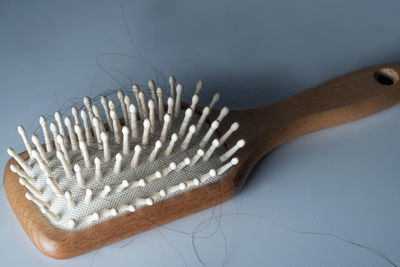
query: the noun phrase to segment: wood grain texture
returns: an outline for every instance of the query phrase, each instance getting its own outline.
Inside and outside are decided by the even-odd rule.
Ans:
[[[224,132],[233,121],[238,121],[241,126],[227,142],[228,148],[235,144],[238,139],[245,138],[247,145],[236,154],[240,160],[239,164],[232,169],[227,177],[215,183],[184,193],[130,213],[125,214],[77,232],[66,232],[58,230],[51,226],[33,203],[24,197],[25,188],[18,183],[18,176],[9,169],[11,163],[16,162],[12,159],[8,162],[4,174],[4,188],[11,206],[24,229],[37,248],[46,255],[57,259],[73,257],[99,248],[106,245],[167,223],[219,204],[233,197],[240,189],[254,165],[263,157],[281,144],[299,136],[312,132],[357,120],[378,112],[394,105],[400,101],[400,87],[399,82],[400,64],[383,64],[362,69],[331,80],[321,85],[306,91],[298,95],[271,105],[247,110],[232,111],[222,124],[219,131]],[[211,118],[216,116],[217,111],[213,111]],[[28,156],[24,151],[23,156]]]

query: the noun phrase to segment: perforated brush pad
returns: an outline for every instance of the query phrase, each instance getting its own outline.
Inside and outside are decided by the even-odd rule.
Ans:
[[[82,173],[85,183],[84,187],[79,187],[75,176],[67,178],[63,167],[54,152],[48,153],[50,160],[48,164],[51,169],[52,176],[63,192],[67,190],[71,192],[72,198],[76,205],[74,208],[69,207],[65,198],[56,195],[46,183],[47,176],[40,170],[39,165],[35,160],[30,159],[29,162],[33,169],[31,176],[37,181],[33,184],[37,189],[41,190],[43,194],[42,200],[48,202],[50,206],[49,210],[59,215],[61,220],[57,221],[43,213],[51,225],[58,229],[66,231],[78,231],[107,220],[114,216],[106,217],[102,216],[104,210],[113,208],[118,211],[117,217],[129,211],[120,211],[121,204],[134,205],[136,210],[147,204],[137,206],[135,200],[139,198],[151,198],[157,192],[204,175],[212,169],[217,169],[224,164],[218,159],[226,150],[224,146],[218,147],[209,160],[203,162],[201,158],[195,166],[188,165],[181,170],[172,171],[166,176],[155,180],[143,186],[133,187],[129,186],[121,192],[116,192],[116,187],[125,179],[131,183],[139,180],[164,169],[172,162],[179,164],[187,157],[192,159],[199,148],[200,141],[210,127],[206,123],[198,135],[193,136],[190,147],[184,151],[179,148],[184,138],[179,138],[174,147],[173,153],[169,156],[165,156],[164,152],[169,142],[172,133],[177,133],[184,117],[181,111],[181,117],[174,120],[168,135],[168,138],[159,151],[157,158],[152,162],[148,162],[149,156],[154,147],[154,143],[161,137],[151,134],[149,145],[143,149],[140,155],[140,162],[138,167],[132,168],[130,164],[134,151],[134,146],[141,143],[141,140],[130,140],[131,153],[124,155],[122,161],[122,168],[120,173],[114,173],[115,155],[122,152],[122,146],[115,143],[112,132],[109,132],[109,141],[112,157],[108,162],[104,162],[104,150],[99,150],[97,144],[89,144],[90,157],[93,163],[95,157],[99,157],[102,162],[103,179],[95,179],[95,167],[86,168],[80,150],[73,151],[69,148],[72,165],[78,163],[82,168]],[[155,203],[176,195],[219,180],[225,177],[228,171],[219,175],[211,177],[202,183],[174,192],[163,197],[152,198]],[[85,193],[87,188],[94,190],[91,203],[84,203]],[[111,185],[111,192],[104,199],[99,195],[106,185]],[[88,222],[87,217],[94,213],[99,213],[100,219]],[[207,150],[216,135],[214,134],[207,145],[202,149]],[[72,219],[77,223],[73,228],[68,222]],[[199,116],[194,114],[192,123],[196,122]],[[159,122],[158,127],[158,133],[162,126]]]

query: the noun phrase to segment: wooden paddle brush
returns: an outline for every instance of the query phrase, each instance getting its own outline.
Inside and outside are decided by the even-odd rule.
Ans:
[[[28,150],[19,155],[11,148],[7,151],[13,158],[7,164],[4,174],[4,186],[10,205],[29,237],[43,254],[56,258],[68,258],[82,254],[138,233],[148,230],[221,203],[235,195],[244,183],[250,171],[259,160],[279,145],[301,135],[360,119],[378,112],[396,104],[400,99],[399,71],[400,64],[384,64],[363,69],[341,76],[293,97],[271,105],[247,110],[230,111],[226,108],[219,110],[212,109],[220,95],[215,96],[209,106],[201,110],[196,106],[203,82],[198,83],[191,104],[180,104],[183,87],[170,78],[171,95],[165,106],[161,87],[156,92],[154,81],[148,84],[153,98],[147,102],[143,93],[136,85],[132,90],[137,102],[133,105],[130,95],[118,94],[121,104],[122,118],[118,120],[116,104],[103,97],[101,102],[104,108],[104,114],[99,114],[99,109],[86,97],[79,118],[77,108],[72,109],[75,125],[65,116],[66,131],[59,112],[55,114],[56,123],[49,124],[55,142],[50,140],[46,119],[41,119],[46,149],[41,144],[38,136],[32,136],[33,148],[22,126],[18,129]]]

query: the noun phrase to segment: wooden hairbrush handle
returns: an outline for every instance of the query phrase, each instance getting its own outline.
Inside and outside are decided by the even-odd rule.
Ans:
[[[216,205],[233,197],[244,183],[250,171],[259,160],[269,152],[284,142],[305,134],[356,120],[378,112],[395,104],[400,101],[400,87],[399,82],[400,64],[384,64],[363,69],[341,76],[293,97],[271,105],[247,110],[233,111],[223,121],[217,131],[222,134],[235,122],[239,122],[240,126],[225,143],[229,149],[246,141],[246,145],[235,153],[228,175],[219,180],[173,196],[139,209],[134,212],[129,212],[78,231],[67,232],[53,227],[33,203],[25,198],[26,189],[19,184],[19,175],[11,170],[11,164],[16,164],[16,159],[10,159],[4,171],[4,188],[11,206],[24,229],[38,249],[46,255],[56,258],[68,258],[85,253],[130,236],[162,225]],[[214,111],[209,118],[218,116],[219,111]],[[23,152],[21,157],[28,158],[28,152]],[[190,172],[188,179],[193,178]]]
[[[237,132],[237,136],[246,140],[246,145],[240,153],[241,164],[238,168],[244,168],[236,181],[242,185],[247,174],[258,161],[269,152],[281,144],[302,135],[327,128],[357,120],[376,113],[392,106],[400,101],[400,84],[399,80],[400,64],[385,64],[369,67],[346,74],[328,81],[320,85],[277,103],[270,105],[247,110],[232,111],[225,127],[233,121],[238,121],[241,126]]]

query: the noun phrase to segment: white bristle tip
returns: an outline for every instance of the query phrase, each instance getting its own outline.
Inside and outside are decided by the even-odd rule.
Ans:
[[[128,135],[129,133],[129,128],[127,126],[123,126],[122,131],[123,134]]]
[[[58,131],[58,129],[55,123],[51,122],[53,123],[50,123],[50,129],[53,133],[54,132]]]
[[[219,122],[217,121],[213,121],[211,125],[211,128],[215,130],[219,127]]]
[[[83,133],[82,129],[79,125],[75,125],[74,127],[74,131],[79,135]]]
[[[210,107],[206,106],[206,108],[205,106],[202,112],[204,114],[208,115],[211,111]]]
[[[74,171],[76,172],[80,172],[81,170],[81,168],[79,164],[75,164],[74,167]]]
[[[57,142],[61,144],[62,143],[64,142],[64,138],[60,135],[57,135],[56,138]]]
[[[70,127],[71,125],[72,127],[72,122],[70,118],[69,117],[65,117],[64,121],[66,125]]]
[[[109,185],[105,185],[100,195],[102,198],[108,197],[107,196],[108,194],[111,190],[111,186]]]
[[[108,140],[108,134],[104,132],[102,132],[101,135],[101,139],[104,141]]]
[[[115,105],[114,101],[110,100],[109,99],[108,105],[111,111],[115,109]]]
[[[186,116],[188,117],[191,116],[193,113],[192,109],[188,108],[187,110],[186,108],[185,115]]]
[[[183,160],[186,165],[189,165],[191,161],[190,158],[187,157]]]
[[[100,217],[98,213],[94,213],[90,215],[86,218],[86,220],[89,224],[90,223],[94,222],[98,220],[99,220]]]
[[[196,126],[195,125],[191,125],[189,128],[189,132],[191,133],[195,133],[196,131]]]
[[[89,188],[87,189],[86,190],[85,198],[84,200],[86,204],[88,204],[92,201],[93,191],[93,190]]]
[[[134,104],[130,104],[129,109],[131,113],[137,112],[136,111],[136,106]]]
[[[23,126],[19,125],[17,129],[18,129],[19,134],[21,135],[25,133],[25,130]]]
[[[83,99],[84,104],[90,104],[91,103],[91,99],[87,96],[86,95]]]
[[[84,120],[88,118],[88,116],[86,110],[81,110],[80,115],[81,113],[81,116]]]
[[[124,95],[123,91],[122,90],[118,90],[117,95],[118,98],[122,98]]]
[[[128,211],[130,212],[134,212],[136,210],[134,206],[135,205],[131,205],[123,204],[125,205],[121,205],[120,209],[119,207],[120,212]]]
[[[164,190],[160,190],[160,192],[159,190],[160,196],[165,197],[167,194],[168,193]]]
[[[239,163],[239,159],[235,157],[236,158],[232,158],[231,160],[231,164],[233,165],[237,165]]]
[[[19,170],[17,168],[16,165],[12,164],[11,164],[10,167],[11,171],[15,173]]]
[[[117,118],[117,114],[115,110],[111,110],[110,113],[110,115],[112,119],[116,119]]]
[[[224,115],[227,115],[229,112],[229,108],[225,106],[225,107],[222,108],[220,113]]]
[[[182,190],[186,189],[186,187],[187,187],[185,183],[183,183],[183,182],[179,184],[179,189]]]
[[[40,159],[40,156],[37,150],[32,150],[32,156],[36,159]]]
[[[74,229],[76,226],[76,221],[72,219],[70,219],[69,221],[68,219],[67,225],[68,223],[68,227],[71,229]]]
[[[149,100],[148,103],[149,108],[154,108],[155,106],[154,101],[153,100]]]
[[[93,119],[93,123],[95,127],[99,126],[99,122],[97,118],[98,117],[94,117]]]
[[[177,166],[176,163],[172,162],[169,164],[169,168],[172,170],[175,170]]]
[[[118,213],[117,213],[116,209],[112,208],[113,209],[106,209],[102,211],[102,217],[104,217],[104,218],[117,216]]]
[[[38,136],[37,135],[33,135],[31,138],[34,143],[40,143],[40,140]]]
[[[42,125],[46,124],[46,120],[42,115],[39,119],[40,124]]]
[[[153,80],[149,80],[148,83],[148,87],[150,88],[154,88],[155,86],[155,82]]]
[[[164,122],[168,122],[172,119],[171,118],[170,114],[165,114],[164,117]]]
[[[146,204],[150,206],[154,204],[154,202],[151,198],[147,198],[146,200]]]
[[[245,146],[246,143],[245,140],[242,139],[237,142],[237,146],[241,148]]]
[[[231,126],[232,131],[233,130],[237,130],[239,127],[239,123],[238,122],[234,122]]]
[[[61,113],[58,111],[56,111],[54,115],[56,120],[57,120],[61,119]]]

